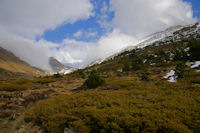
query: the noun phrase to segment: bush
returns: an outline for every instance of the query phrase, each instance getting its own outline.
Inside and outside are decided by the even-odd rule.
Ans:
[[[194,40],[196,41],[191,41],[193,42],[189,43],[191,58],[191,60],[195,61],[200,60],[200,51],[199,53],[200,49],[200,40]]]
[[[130,67],[128,62],[125,62],[123,67],[123,71],[126,71],[124,72],[129,71],[130,71]]]
[[[84,83],[82,87],[88,89],[90,89],[95,88],[104,84],[105,82],[105,80],[101,78],[99,74],[96,70],[92,70],[88,78]]]
[[[175,72],[175,76],[176,75],[178,79],[184,78],[186,72],[185,68],[186,70],[186,65],[184,63],[181,63],[177,64]]]
[[[150,81],[150,76],[149,78],[148,74],[144,73],[142,73],[141,80],[144,81]]]
[[[78,72],[82,79],[83,78],[84,80],[85,76],[85,75],[83,71],[82,70],[78,70],[80,71]]]
[[[188,59],[187,53],[183,50],[179,51],[180,50],[175,50],[174,56],[174,60],[177,61],[187,61]]]
[[[53,77],[56,78],[61,78],[63,76],[58,73],[56,74],[54,74]]]
[[[137,56],[135,56],[134,58],[133,56],[132,65],[133,70],[138,70],[142,67],[141,66],[143,63],[142,59],[141,59]]]

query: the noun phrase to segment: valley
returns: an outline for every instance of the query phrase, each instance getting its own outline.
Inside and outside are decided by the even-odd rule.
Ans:
[[[166,133],[170,132],[179,133],[200,133],[200,64],[197,62],[200,61],[200,27],[198,23],[192,25],[188,25],[174,31],[161,38],[159,33],[136,46],[127,48],[107,58],[81,69],[76,70],[68,74],[58,73],[50,75],[37,75],[21,76],[13,72],[9,69],[2,67],[2,73],[10,75],[8,79],[3,76],[0,80],[0,133],[38,133],[47,132],[52,133],[89,132],[93,133],[116,132],[124,132],[128,133],[133,132],[146,133],[144,132]],[[54,60],[58,66],[62,66]]]

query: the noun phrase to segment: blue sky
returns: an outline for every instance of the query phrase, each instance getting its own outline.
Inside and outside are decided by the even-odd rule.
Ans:
[[[64,38],[71,38],[75,39],[79,41],[92,41],[90,42],[97,41],[105,32],[109,32],[104,28],[97,22],[102,20],[101,19],[100,16],[104,14],[102,12],[101,10],[105,5],[109,7],[109,0],[91,0],[91,4],[92,3],[94,7],[93,11],[95,14],[95,15],[86,20],[80,20],[72,24],[66,24],[56,28],[55,30],[47,30],[42,37],[43,38],[46,40],[56,43],[60,43]],[[80,30],[86,32],[95,32],[97,33],[96,36],[87,37],[85,36],[80,36],[79,38],[75,38],[73,35]],[[113,20],[114,14],[113,12],[108,11],[106,12],[107,18],[104,20],[109,22]]]
[[[99,19],[100,21],[99,15],[102,15],[101,9],[104,5],[106,2],[106,4],[109,8],[109,0],[91,0],[91,1],[94,6],[94,10],[92,11],[96,14],[95,15],[86,20],[80,20],[72,24],[67,24],[60,26],[53,30],[48,30],[44,32],[43,36],[38,37],[55,43],[59,43],[63,41],[62,40],[66,38],[75,39],[79,41],[83,41],[90,42],[97,41],[101,36],[105,34],[105,29],[101,27],[101,26],[98,22]],[[193,12],[194,17],[198,18],[199,21],[200,19],[200,0],[183,0],[192,4]],[[95,36],[87,37],[83,35],[78,38],[74,37],[73,35],[80,30],[86,32],[96,32],[96,34]],[[114,14],[113,12],[106,12],[108,18],[105,20],[109,22],[113,20]]]
[[[194,16],[198,18],[199,22],[200,20],[200,0],[184,0],[191,3],[192,5],[193,10],[194,14]]]

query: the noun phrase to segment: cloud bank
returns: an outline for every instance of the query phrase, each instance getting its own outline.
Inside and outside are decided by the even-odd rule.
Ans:
[[[18,57],[22,60],[28,63],[33,66],[46,70],[51,70],[51,69],[48,62],[48,55],[47,48],[50,48],[50,46],[37,45],[34,40],[25,39],[25,38],[11,34],[8,32],[4,30],[0,26],[0,46],[12,52]]]
[[[136,36],[140,34],[147,35],[158,31],[163,30],[172,26],[189,24],[197,21],[197,19],[193,17],[193,12],[191,4],[182,0],[111,0],[110,2],[111,6],[111,10],[115,12],[115,16],[113,20],[113,24],[119,29],[123,32],[127,34]]]

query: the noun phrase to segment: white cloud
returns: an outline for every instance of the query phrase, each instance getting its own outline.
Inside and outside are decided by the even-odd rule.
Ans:
[[[55,56],[57,59],[65,64],[68,63],[81,63],[81,62],[83,63],[88,54],[89,53],[91,52],[95,45],[92,43],[85,42],[81,41],[77,41],[72,39],[66,39],[61,43],[61,47],[60,47],[59,51],[55,52],[54,58]],[[62,56],[66,54],[68,56]]]
[[[93,32],[89,32],[85,33],[86,35],[86,37],[93,37],[97,36],[98,33],[95,31]]]
[[[121,30],[121,32],[128,34],[134,35],[134,36],[141,33],[146,33],[146,35],[162,30],[171,26],[175,26],[176,25],[194,23],[197,19],[192,18],[193,13],[192,8],[190,4],[181,0],[112,0],[110,1],[111,7],[111,8],[115,13],[115,17],[113,21],[114,25]]]
[[[72,35],[76,38],[78,38],[83,35],[83,32],[80,30],[78,31]]]
[[[105,1],[104,0],[103,5],[101,9],[101,13],[106,13],[109,9],[109,8]]]
[[[117,30],[115,30],[111,33],[108,33],[108,34],[100,38],[96,43],[96,47],[90,51],[90,52],[87,56],[84,63],[87,64],[95,60],[101,59],[105,59],[103,58],[108,57],[121,50],[127,47],[128,46],[132,46],[136,44],[137,43],[137,39],[133,37],[126,34],[121,33]]]
[[[99,34],[95,31],[90,31],[78,30],[77,32],[73,34],[74,37],[78,39],[78,38],[83,37],[88,38],[97,36]],[[90,30],[90,29],[89,28],[89,30]],[[91,30],[92,30],[92,29],[91,28]]]
[[[11,34],[6,31],[2,28],[0,26],[0,47],[2,47],[12,52],[13,53],[22,60],[28,63],[33,66],[46,70],[50,70],[50,67],[48,61],[48,55],[47,48],[52,47],[56,47],[51,45],[47,46],[43,45],[36,45],[34,40],[25,39],[21,37],[14,35]],[[52,45],[54,45],[53,43]]]
[[[97,15],[98,20],[97,21],[101,27],[106,32],[110,31],[113,27],[112,23],[110,23],[109,17],[108,13],[110,13],[110,9],[106,2],[104,1],[100,10],[100,14]]]
[[[93,7],[89,0],[1,0],[0,3],[0,25],[10,32],[18,35],[30,38],[34,38],[37,35],[42,35],[45,30],[50,29],[54,29],[60,25],[62,24],[69,23],[73,23],[78,20],[81,19],[86,19],[92,15],[93,15],[92,11]]]
[[[81,41],[77,41],[73,39],[64,39],[60,44],[56,44],[45,40],[39,40],[36,45],[40,45],[41,46],[46,47],[46,54],[47,52],[49,57],[54,57],[58,60],[64,64],[71,63],[69,64],[78,63],[83,63],[87,55],[87,54],[91,52],[95,45],[92,43],[85,42]]]

